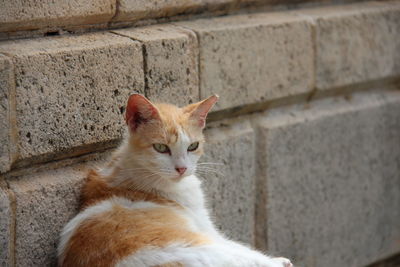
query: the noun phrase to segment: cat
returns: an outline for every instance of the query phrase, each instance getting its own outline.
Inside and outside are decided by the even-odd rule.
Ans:
[[[136,267],[153,266],[225,266],[230,267],[241,266],[292,267],[291,261],[284,258],[272,258],[239,243],[229,240],[218,231],[211,220],[205,202],[200,180],[195,176],[196,164],[203,152],[204,140],[203,131],[208,113],[218,99],[216,95],[182,108],[167,104],[154,104],[140,94],[131,94],[126,107],[125,118],[127,126],[127,134],[118,150],[114,154],[108,164],[101,170],[91,170],[82,189],[82,205],[80,213],[66,224],[61,234],[58,250],[59,267],[97,266]]]

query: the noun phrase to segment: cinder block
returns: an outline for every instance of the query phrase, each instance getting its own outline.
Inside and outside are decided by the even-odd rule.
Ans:
[[[212,210],[211,214],[215,215],[215,221],[220,230],[231,238],[253,245],[254,237],[255,178],[254,173],[254,134],[252,129],[247,122],[224,122],[222,127],[207,129],[206,134],[207,141],[204,158],[200,164],[198,174],[203,180],[203,187],[209,199],[209,206]]]
[[[11,156],[11,132],[10,130],[11,126],[10,115],[11,117],[10,98],[10,94],[13,89],[13,82],[12,80],[13,76],[12,65],[11,60],[4,56],[0,54],[0,141],[0,173],[6,172],[10,169],[11,161],[12,161]]]
[[[156,25],[146,27],[126,29],[115,31],[117,33],[138,40],[143,43],[145,68],[146,94],[150,99],[163,102],[168,102],[183,106],[199,100],[198,63],[198,49],[196,37],[194,33],[188,30],[172,25]]]
[[[311,104],[310,109],[292,108],[279,110],[274,114],[269,114],[261,124],[257,154],[259,158],[260,178],[264,183],[261,189],[267,202],[258,204],[258,213],[266,215],[264,219],[257,222],[262,231],[257,240],[259,245],[278,255],[284,255],[293,259],[295,265],[312,267],[365,266],[378,260],[400,252],[400,190],[400,115],[400,91],[354,95],[351,101],[334,99],[321,101]]]
[[[11,263],[11,248],[12,250],[11,242],[13,242],[13,239],[11,235],[12,227],[12,214],[9,196],[7,191],[1,188],[0,189],[0,249],[0,266],[8,267],[12,266]]]
[[[80,189],[87,170],[81,166],[76,166],[24,176],[10,182],[10,187],[14,192],[16,200],[16,231],[15,248],[16,266],[56,266],[56,250],[59,240],[59,235],[63,226],[77,213],[79,203]]]
[[[51,0],[41,0],[40,2],[32,0],[20,0],[10,1],[2,0],[0,6],[0,32],[26,30],[31,30],[50,27],[48,28],[63,26],[91,24],[96,24],[108,22],[114,14],[116,9],[116,5],[115,0],[63,0],[55,2]]]
[[[313,58],[311,32],[311,26],[306,18],[286,13],[261,13],[257,14],[230,16],[211,19],[203,19],[191,22],[183,22],[178,24],[196,31],[198,36],[200,55],[200,88],[202,98],[214,93],[223,96],[216,105],[217,109],[231,108],[242,105],[270,100],[297,94],[310,92],[313,86]]]
[[[7,41],[0,43],[0,52],[5,52],[12,57],[15,69],[16,93],[16,111],[19,140],[19,161],[27,162],[52,159],[90,152],[107,147],[121,137],[124,126],[123,118],[124,108],[129,94],[135,91],[143,92],[144,85],[142,52],[140,43],[133,41],[128,38],[109,33],[96,33],[87,35],[23,40]]]
[[[136,21],[142,19],[168,17],[186,13],[191,13],[203,10],[211,10],[227,6],[237,1],[235,0],[166,0],[162,1],[154,0],[119,0],[120,4],[116,15],[113,19],[113,21]]]
[[[315,22],[316,54],[316,82],[318,89],[324,90],[329,88],[346,86],[357,83],[362,83],[378,79],[393,77],[400,74],[400,2],[393,2],[384,4],[375,2],[325,8],[312,9],[298,11],[313,18]]]

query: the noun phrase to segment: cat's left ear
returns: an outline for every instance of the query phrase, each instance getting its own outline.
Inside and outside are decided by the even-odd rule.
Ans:
[[[216,102],[218,101],[219,97],[218,95],[214,95],[202,101],[193,104],[187,105],[189,106],[184,107],[184,111],[188,113],[190,113],[190,119],[196,122],[197,124],[200,128],[204,128],[205,126],[206,118],[209,112]]]

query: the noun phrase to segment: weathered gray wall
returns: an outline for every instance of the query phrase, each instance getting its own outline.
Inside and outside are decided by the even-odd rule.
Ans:
[[[55,264],[55,250],[60,229],[76,212],[79,200],[79,190],[87,169],[103,162],[122,137],[125,100],[132,91],[140,92],[153,99],[184,105],[216,93],[222,97],[210,117],[206,132],[208,143],[204,161],[217,163],[203,179],[217,225],[231,237],[275,254],[290,257],[297,266],[318,267],[363,266],[400,252],[400,1],[383,1],[346,4],[351,1],[285,1],[286,6],[272,12],[278,1],[166,1],[156,6],[154,1],[124,1],[123,8],[117,9],[115,1],[90,1],[84,6],[78,1],[49,5],[27,7],[22,2],[0,9],[2,40],[0,44],[0,266],[49,266]],[[47,30],[73,26],[82,30],[104,22],[102,31],[46,37],[14,39],[10,36],[32,36],[26,29]],[[139,27],[121,28],[107,22],[128,22],[176,15],[184,12],[185,20]],[[211,11],[227,12],[232,9],[241,10],[241,14],[216,17]],[[188,14],[206,12],[203,19],[194,19]],[[261,7],[250,13],[245,7]]]

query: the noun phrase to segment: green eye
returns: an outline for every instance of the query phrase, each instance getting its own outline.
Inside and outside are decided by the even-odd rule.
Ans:
[[[189,146],[187,150],[190,151],[195,151],[199,146],[199,142],[195,142],[193,143]]]
[[[170,153],[170,150],[168,146],[164,144],[153,144],[153,147],[157,152],[162,153]]]

